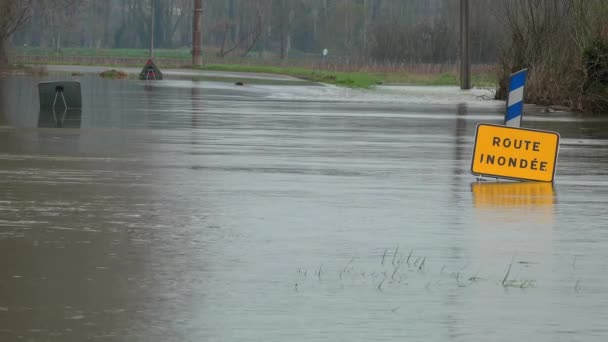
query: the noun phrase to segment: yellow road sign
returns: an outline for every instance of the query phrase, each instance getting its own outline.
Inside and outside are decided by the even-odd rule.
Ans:
[[[549,182],[553,183],[559,147],[559,134],[554,132],[518,128],[486,124],[478,124],[471,167],[471,172],[476,175],[497,177],[510,179]]]

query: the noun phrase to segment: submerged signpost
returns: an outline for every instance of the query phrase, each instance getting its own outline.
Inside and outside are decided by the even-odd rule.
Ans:
[[[38,127],[66,127],[75,128],[80,127],[82,112],[82,103],[81,86],[79,82],[73,81],[58,81],[54,82],[43,82],[38,84],[40,109]]]
[[[139,75],[139,79],[148,81],[153,80],[162,80],[163,76],[160,70],[156,65],[153,60],[154,52],[154,26],[155,6],[154,2],[151,2],[151,12],[150,35],[149,58],[143,68]]]
[[[80,82],[72,81],[58,81],[54,82],[42,82],[38,84],[40,110],[52,111],[57,108],[68,109],[80,109],[82,106],[82,99]]]
[[[560,137],[556,132],[520,128],[524,104],[524,92],[527,75],[527,68],[510,76],[509,89],[504,125],[480,124],[477,127],[471,166],[471,173],[480,177],[486,176],[507,179],[527,181],[554,182]]]
[[[139,79],[142,80],[162,80],[163,78],[162,72],[160,70],[155,64],[151,58],[150,57],[145,65],[139,75]]]

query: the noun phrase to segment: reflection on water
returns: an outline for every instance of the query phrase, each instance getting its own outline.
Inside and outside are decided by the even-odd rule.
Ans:
[[[555,195],[552,183],[538,182],[476,182],[471,185],[474,203],[477,208],[516,207],[531,207],[552,206],[555,202]]]
[[[36,84],[42,80],[25,77],[0,80],[0,265],[0,340],[234,341],[283,340],[295,341],[348,340],[394,341],[399,340],[524,340],[600,340],[607,335],[606,286],[608,232],[605,228],[608,192],[608,143],[601,129],[590,135],[584,127],[606,127],[606,120],[587,121],[568,113],[553,118],[541,113],[527,115],[523,122],[560,132],[563,137],[555,186],[532,183],[475,183],[469,172],[474,132],[477,122],[501,123],[505,103],[473,101],[430,99],[430,104],[407,100],[383,90],[367,91],[303,85],[248,84],[238,88],[231,82],[164,81],[153,83],[82,76],[82,113],[66,113],[65,118],[39,111]],[[60,123],[81,129],[56,129]]]
[[[39,114],[38,127],[43,128],[80,128],[82,119],[82,109],[74,109],[62,108],[58,111],[54,110],[41,110]]]

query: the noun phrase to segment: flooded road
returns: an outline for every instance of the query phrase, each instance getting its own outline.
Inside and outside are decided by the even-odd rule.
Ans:
[[[0,341],[418,341],[520,341],[604,341],[608,335],[608,227],[608,120],[561,113],[526,114],[523,126],[558,131],[562,138],[555,185],[479,182],[469,173],[474,131],[478,122],[501,123],[505,103],[479,99],[484,92],[463,93],[449,88],[381,87],[371,92],[293,82],[278,84],[246,82],[241,88],[231,81],[174,79],[155,83],[82,76],[83,109],[60,118],[39,113],[37,82],[72,77],[58,74],[42,79],[22,75],[0,80]]]

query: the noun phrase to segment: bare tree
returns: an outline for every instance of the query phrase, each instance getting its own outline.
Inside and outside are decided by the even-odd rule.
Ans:
[[[12,34],[23,25],[26,23],[30,16],[33,2],[33,0],[14,1],[12,0],[0,0],[0,65],[5,65],[8,61],[8,56],[9,40]]]
[[[50,28],[54,35],[53,40],[54,44],[53,44],[56,51],[61,51],[62,37],[67,28],[72,27],[72,21],[74,17],[78,12],[84,0],[53,0],[51,1],[45,1],[40,3],[43,4],[43,17],[47,27]],[[103,12],[107,12],[107,8],[106,10]]]

